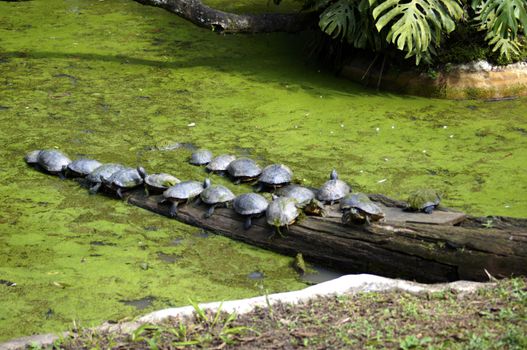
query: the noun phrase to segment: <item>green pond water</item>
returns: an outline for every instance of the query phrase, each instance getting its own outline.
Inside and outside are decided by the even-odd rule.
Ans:
[[[196,27],[164,11],[125,0],[38,0],[16,3],[0,2],[0,280],[15,282],[16,286],[0,283],[0,340],[29,334],[63,330],[75,323],[87,326],[138,315],[157,309],[188,304],[189,298],[199,302],[232,299],[305,287],[289,265],[292,259],[213,235],[207,236],[197,229],[100,195],[91,196],[74,181],[63,181],[28,168],[21,158],[31,149],[57,147],[73,157],[86,156],[133,166],[142,165],[151,172],[170,172],[183,179],[204,179],[203,169],[187,165],[188,149],[161,151],[156,149],[179,141],[221,153],[249,154],[263,165],[282,161],[294,170],[297,181],[318,187],[334,167],[355,189],[402,198],[415,187],[432,187],[444,192],[444,205],[475,215],[527,216],[527,99],[498,102],[436,100],[372,92],[306,63],[303,36],[277,34],[221,36]],[[208,2],[231,10],[267,10],[267,1]],[[247,186],[236,187],[215,175],[212,180],[229,186],[238,193],[251,190]],[[262,280],[249,279],[256,271],[264,274]]]

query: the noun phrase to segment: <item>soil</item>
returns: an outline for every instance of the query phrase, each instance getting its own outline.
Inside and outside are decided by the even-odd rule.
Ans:
[[[211,314],[197,308],[194,317],[182,319],[172,318],[159,325],[143,325],[131,334],[97,333],[85,329],[72,338],[63,340],[55,345],[65,349],[110,348],[117,349],[169,349],[192,348],[223,349],[343,349],[525,349],[527,345],[527,278],[499,281],[496,286],[468,294],[456,293],[452,291],[415,295],[401,292],[367,293],[319,298],[297,306],[281,304],[255,310],[242,316],[230,315],[225,313]]]

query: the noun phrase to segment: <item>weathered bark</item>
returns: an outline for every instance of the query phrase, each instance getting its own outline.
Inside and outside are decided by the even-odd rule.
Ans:
[[[338,217],[307,217],[285,230],[285,239],[275,235],[271,238],[274,231],[262,218],[253,221],[253,227],[246,232],[243,228],[243,219],[231,209],[217,209],[211,219],[204,218],[204,208],[185,205],[179,209],[177,220],[241,241],[267,249],[291,255],[301,252],[307,260],[334,267],[344,272],[357,273],[370,273],[425,282],[437,282],[452,281],[460,279],[482,281],[489,280],[486,271],[497,278],[516,275],[527,275],[527,220],[513,220],[506,225],[488,228],[478,224],[476,219],[465,219],[461,226],[420,224],[355,226],[343,225]],[[146,197],[140,192],[134,192],[128,199],[129,203],[163,215],[168,216],[168,206],[157,204],[158,196]],[[372,196],[395,209],[399,203],[381,196]],[[500,218],[495,218],[496,222],[501,222]]]
[[[237,14],[229,13],[214,9],[205,5],[199,0],[133,0],[144,5],[159,7],[175,14],[189,21],[198,26],[222,33],[252,33],[275,32],[296,32],[304,30],[314,23],[315,15],[311,13],[290,13],[286,14],[274,13],[250,14]]]

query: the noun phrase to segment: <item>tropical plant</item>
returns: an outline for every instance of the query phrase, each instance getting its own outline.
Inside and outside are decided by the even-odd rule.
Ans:
[[[485,32],[485,39],[492,50],[508,60],[514,55],[518,55],[522,46],[521,35],[527,36],[527,1],[523,0],[304,0],[304,10],[319,12],[319,28],[332,38],[350,44],[353,48],[368,49],[376,52],[382,51],[391,46],[404,53],[406,59],[414,56],[416,65],[423,61],[431,63],[438,47],[445,38],[456,29],[460,22],[464,22]]]
[[[519,39],[520,32],[527,37],[527,1],[523,0],[473,0],[471,6],[477,14],[476,21],[479,29],[486,32],[485,38],[492,47],[493,52],[499,50],[500,56],[505,56],[508,60],[513,54],[518,55],[520,52],[521,43]]]

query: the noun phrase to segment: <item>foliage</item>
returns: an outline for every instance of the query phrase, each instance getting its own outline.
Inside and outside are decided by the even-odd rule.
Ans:
[[[236,313],[226,314],[221,311],[221,305],[216,313],[210,313],[203,309],[196,303],[191,300],[189,300],[195,311],[194,316],[194,322],[178,322],[175,326],[170,326],[154,324],[144,324],[135,330],[130,337],[130,341],[134,343],[142,343],[152,350],[156,350],[162,348],[166,348],[166,342],[176,347],[196,346],[203,347],[209,347],[214,344],[220,348],[226,345],[231,345],[235,343],[237,337],[249,332],[258,333],[245,326],[233,326],[232,323],[237,317]]]
[[[304,0],[304,11],[320,12],[318,27],[333,39],[347,43],[357,49],[368,49],[375,52],[384,51],[388,48],[394,48],[403,53],[406,58],[414,57],[416,65],[423,61],[429,63],[433,61],[442,42],[461,25],[468,25],[484,32],[485,45],[492,48],[492,52],[499,53],[498,59],[508,62],[521,56],[521,51],[524,45],[521,37],[527,35],[527,2],[523,0],[471,0],[469,5],[469,0]]]
[[[485,38],[492,47],[492,51],[499,51],[500,55],[510,59],[511,55],[519,55],[521,44],[519,40],[519,34],[523,32],[523,35],[527,35],[527,2],[524,0],[472,0],[472,8],[477,12],[476,22],[479,28],[487,33]]]

